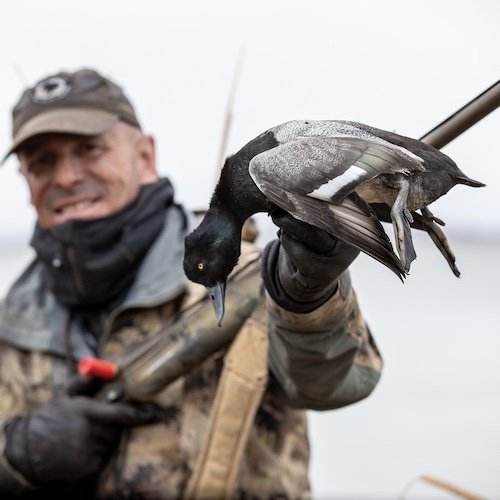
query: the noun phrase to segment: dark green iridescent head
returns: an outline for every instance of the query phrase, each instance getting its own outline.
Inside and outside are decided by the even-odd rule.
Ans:
[[[219,282],[224,282],[236,264],[240,255],[241,235],[241,228],[229,218],[214,214],[209,211],[202,222],[185,240],[184,270],[187,277],[192,281],[210,287]]]

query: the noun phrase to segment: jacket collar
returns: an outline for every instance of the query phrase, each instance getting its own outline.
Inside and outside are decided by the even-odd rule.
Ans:
[[[66,354],[64,337],[68,315],[67,309],[60,304],[48,288],[41,264],[35,259],[12,286],[0,311],[0,340],[23,349],[49,352],[63,356]],[[186,228],[185,215],[180,207],[174,205],[167,210],[164,228],[148,252],[142,263],[136,278],[123,303],[111,313],[110,317],[115,318],[120,312],[133,307],[150,307],[167,302],[183,292],[187,283],[182,266]],[[79,322],[72,322],[70,329],[71,349],[77,358],[87,355],[95,355],[84,338],[90,333],[84,331]]]

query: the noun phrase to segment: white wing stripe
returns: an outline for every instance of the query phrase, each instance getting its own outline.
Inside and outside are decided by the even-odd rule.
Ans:
[[[347,185],[353,182],[363,178],[369,177],[369,174],[362,168],[352,165],[342,174],[330,180],[313,191],[307,194],[307,196],[328,201],[332,199],[337,192]]]

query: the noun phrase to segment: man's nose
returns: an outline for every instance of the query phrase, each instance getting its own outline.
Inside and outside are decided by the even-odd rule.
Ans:
[[[53,182],[61,187],[67,188],[83,180],[84,174],[81,164],[74,157],[67,155],[59,158],[53,170]]]

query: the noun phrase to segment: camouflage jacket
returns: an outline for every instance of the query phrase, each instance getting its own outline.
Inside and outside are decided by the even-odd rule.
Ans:
[[[268,325],[270,382],[257,413],[240,468],[235,497],[240,498],[308,498],[310,494],[307,472],[309,453],[305,408],[328,409],[347,405],[368,396],[379,379],[382,362],[369,331],[361,315],[347,276],[343,276],[338,292],[327,303],[311,313],[297,315],[283,310],[263,296],[268,302],[264,320]],[[164,230],[151,248],[125,301],[106,318],[105,332],[97,346],[93,346],[89,334],[79,321],[68,322],[68,312],[47,289],[40,266],[35,260],[10,289],[0,313],[0,418],[4,419],[36,409],[50,398],[62,394],[79,358],[88,354],[114,360],[156,333],[178,307],[179,297],[186,296],[186,283],[182,268],[183,244],[182,221],[177,210],[169,210]],[[196,369],[167,386],[156,397],[168,416],[164,422],[131,430],[125,437],[118,453],[100,480],[98,498],[130,498],[161,499],[182,497],[201,446],[221,368],[224,352],[217,352]],[[61,498],[74,498],[66,493]]]

